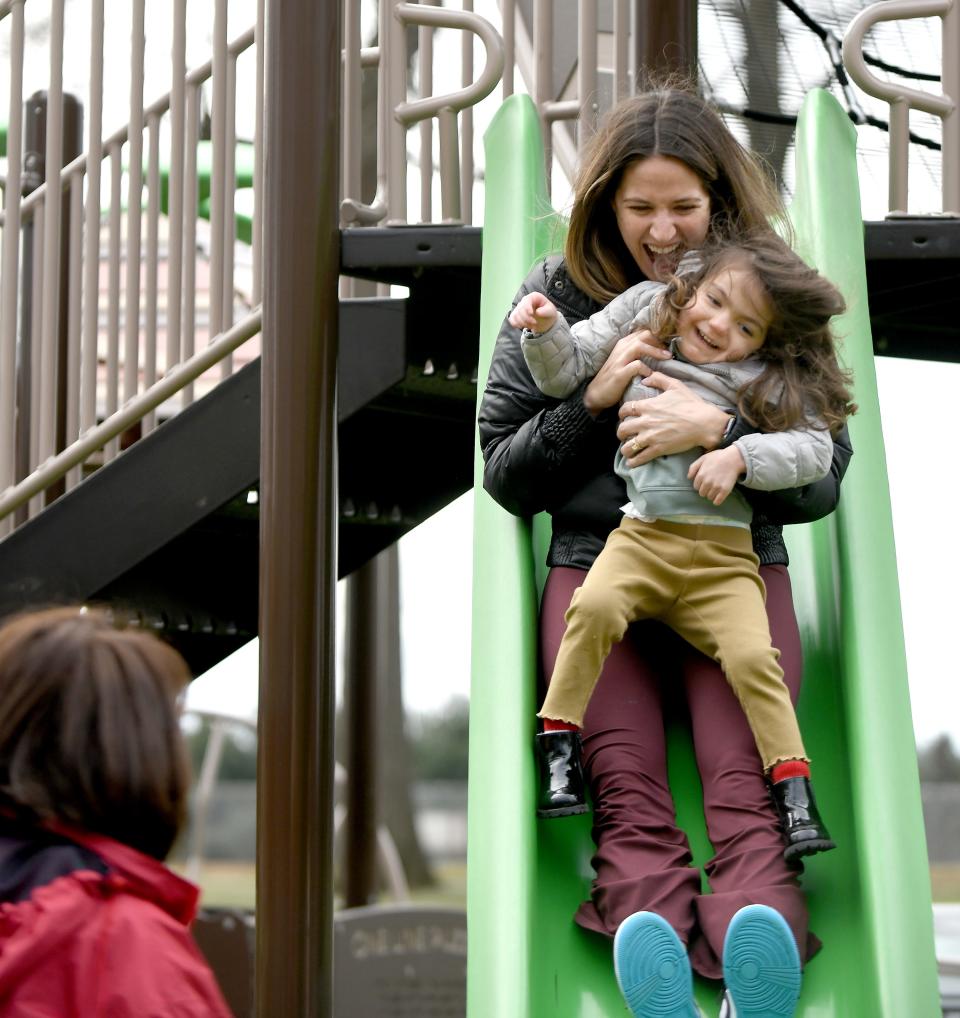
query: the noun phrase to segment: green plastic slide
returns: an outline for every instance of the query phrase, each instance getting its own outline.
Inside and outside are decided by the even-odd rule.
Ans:
[[[843,486],[842,505],[833,516],[816,524],[787,528],[796,604],[804,639],[806,674],[798,712],[816,770],[818,799],[839,848],[808,861],[804,878],[813,928],[825,945],[806,969],[799,1013],[810,1018],[931,1018],[940,1014],[928,872],[903,645],[891,518],[870,333],[853,126],[830,94],[815,90],[806,99],[797,132],[797,197],[791,210],[801,253],[842,289],[850,309],[838,324],[845,360],[855,373],[858,414],[850,421],[855,454]],[[575,927],[571,915],[590,891],[592,846],[589,816],[538,822],[533,814],[538,592],[543,576],[546,518],[531,523],[511,516],[485,495],[479,453],[476,468],[473,651],[470,752],[468,890],[468,1018],[591,1018],[626,1014],[614,981],[609,941]],[[538,255],[557,246],[558,221],[546,203],[539,121],[528,96],[506,100],[486,135],[486,184],[481,323],[481,389],[499,326],[521,281]],[[681,825],[688,831],[698,867],[709,858],[699,783],[687,731],[678,723],[670,733],[670,773]],[[719,986],[702,981],[696,994],[706,1016],[718,1012]]]

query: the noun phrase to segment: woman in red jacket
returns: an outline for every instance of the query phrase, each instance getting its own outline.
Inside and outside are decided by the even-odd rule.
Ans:
[[[177,700],[189,679],[187,666],[176,651],[146,633],[116,629],[102,613],[76,608],[61,608],[20,616],[0,629],[0,1014],[7,1018],[127,1018],[230,1018],[230,1012],[188,929],[197,907],[198,890],[162,864],[185,819],[189,770],[179,726]]]

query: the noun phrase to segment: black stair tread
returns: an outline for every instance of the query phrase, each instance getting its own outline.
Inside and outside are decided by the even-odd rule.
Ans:
[[[0,617],[31,604],[83,600],[96,592],[241,491],[257,482],[259,475],[259,408],[260,366],[258,360],[245,366],[211,392],[132,446],[112,462],[84,479],[77,487],[16,530],[0,544]]]
[[[910,216],[865,223],[866,268],[874,349],[879,355],[954,362],[960,359],[953,305],[960,272],[960,219],[936,216]]]

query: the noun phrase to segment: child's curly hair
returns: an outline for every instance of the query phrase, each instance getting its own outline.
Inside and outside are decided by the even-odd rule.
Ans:
[[[726,267],[745,266],[754,274],[770,301],[773,317],[764,341],[754,356],[767,364],[764,371],[738,391],[738,410],[750,424],[764,431],[784,431],[815,419],[836,434],[857,408],[851,397],[852,374],[839,365],[831,319],[845,310],[845,301],[835,286],[808,265],[772,230],[749,233],[729,242],[713,244],[699,251],[699,264],[690,264],[690,270],[673,276],[652,310],[652,332],[663,339],[676,333],[678,314],[694,300],[698,285]]]

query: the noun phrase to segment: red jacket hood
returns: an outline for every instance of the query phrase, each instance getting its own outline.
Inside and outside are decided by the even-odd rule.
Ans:
[[[0,905],[0,1013],[4,1016],[34,1015],[55,1018],[82,1018],[99,1013],[128,1018],[230,1018],[230,1012],[187,927],[195,915],[199,893],[195,886],[170,871],[163,863],[110,838],[58,824],[26,828],[13,824],[2,837],[4,898]]]
[[[163,863],[131,847],[103,835],[88,833],[59,822],[48,822],[46,828],[93,852],[101,858],[111,870],[108,879],[111,885],[154,903],[182,924],[188,927],[195,918],[199,899],[199,888],[176,874]]]

